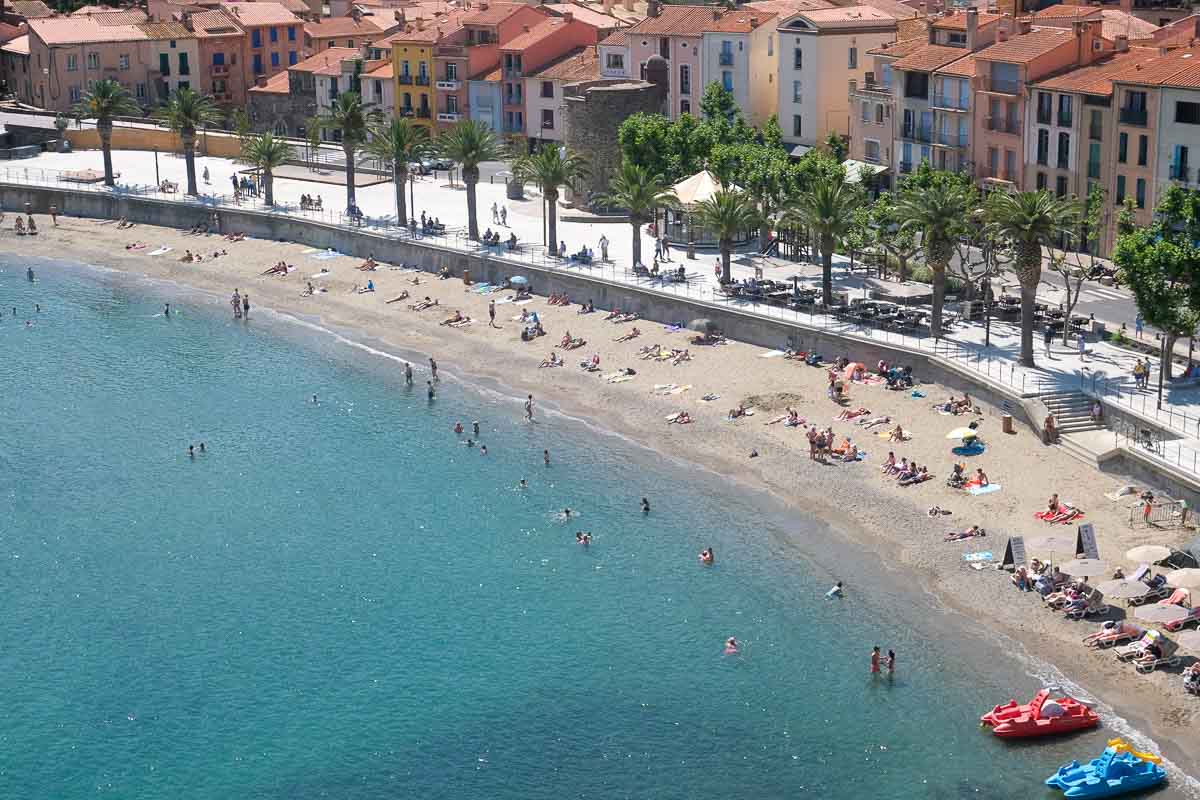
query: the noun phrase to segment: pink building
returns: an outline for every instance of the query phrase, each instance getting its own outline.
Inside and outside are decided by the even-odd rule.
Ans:
[[[626,32],[631,62],[625,67],[632,77],[642,77],[647,60],[656,54],[667,60],[670,67],[670,77],[667,110],[668,116],[673,119],[684,113],[699,116],[699,104],[704,88],[702,69],[702,40],[705,30],[714,22],[714,13],[719,17],[723,11],[711,7],[670,5],[664,7],[653,1],[648,8],[648,17]]]
[[[597,28],[574,18],[568,11],[563,16],[546,19],[500,45],[500,54],[502,69],[502,133],[525,135],[526,101],[523,88],[524,77],[535,73],[554,60],[575,49],[597,44],[599,37]]]

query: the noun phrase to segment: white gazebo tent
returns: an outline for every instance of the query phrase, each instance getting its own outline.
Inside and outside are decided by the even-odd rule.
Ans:
[[[886,171],[887,167],[881,165],[869,163],[853,159],[847,159],[841,163],[846,175],[844,183],[851,184],[856,184],[862,181],[864,170],[868,170],[871,174],[876,174]]]
[[[683,215],[677,218],[675,240],[687,242],[712,244],[702,226],[692,224],[691,212],[699,205],[712,197],[723,188],[733,191],[743,191],[735,183],[724,187],[718,178],[707,170],[703,170],[675,184],[672,188]]]

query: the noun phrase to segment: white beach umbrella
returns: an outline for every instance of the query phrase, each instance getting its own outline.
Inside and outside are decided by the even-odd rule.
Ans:
[[[1166,575],[1167,584],[1172,587],[1193,589],[1194,588],[1200,588],[1200,569],[1194,568],[1187,568],[1173,571]]]
[[[977,431],[967,427],[960,427],[952,430],[946,434],[946,439],[959,439],[977,436]]]
[[[1077,577],[1092,577],[1107,574],[1111,571],[1107,563],[1097,559],[1085,558],[1079,558],[1060,565],[1060,570],[1069,575]]]
[[[1152,544],[1135,547],[1127,551],[1125,555],[1127,559],[1134,563],[1152,563],[1167,558],[1172,553],[1171,549],[1165,546]]]
[[[1188,650],[1196,653],[1200,653],[1200,630],[1189,630],[1176,635],[1176,640],[1180,648]]]
[[[1032,538],[1026,541],[1026,548],[1038,551],[1052,553],[1075,553],[1076,538],[1075,534],[1067,534],[1050,534]]]
[[[1188,616],[1189,610],[1177,605],[1161,605],[1153,604],[1139,607],[1135,610],[1134,615],[1137,619],[1150,622],[1165,623],[1173,622]]]
[[[1100,583],[1095,587],[1107,597],[1113,599],[1130,599],[1144,596],[1149,590],[1148,585],[1141,581],[1129,579],[1116,579]]]

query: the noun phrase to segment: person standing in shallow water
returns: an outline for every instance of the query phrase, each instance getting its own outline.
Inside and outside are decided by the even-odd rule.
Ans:
[[[413,372],[412,368],[411,363],[405,362],[405,380],[407,385],[412,386],[413,384]]]
[[[427,381],[427,391],[428,399],[432,402],[435,398],[435,392],[434,387],[432,381]]]
[[[243,317],[248,319],[250,308],[250,302],[248,297],[248,293],[244,294],[242,299]]]
[[[874,675],[878,675],[880,672],[880,646],[874,646],[870,658],[870,672]]]
[[[438,372],[438,368],[437,363],[434,358],[430,357],[429,359],[429,363],[432,375],[432,381],[439,381]]]

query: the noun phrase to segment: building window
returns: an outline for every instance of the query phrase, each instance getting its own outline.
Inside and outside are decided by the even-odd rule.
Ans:
[[[880,163],[880,143],[875,140],[864,140],[864,159],[870,163]]]
[[[773,44],[773,33],[768,36],[768,42],[767,53],[768,57],[773,57],[773,53],[774,49]]]
[[[87,55],[87,68],[90,70],[98,70],[100,67],[100,58],[98,52],[89,52]]]
[[[270,59],[272,67],[276,68],[280,66],[280,60],[278,52],[272,52],[270,55]]]
[[[554,96],[554,86],[552,81],[541,81],[541,98],[548,98],[552,99]]]
[[[119,57],[119,70],[130,70],[130,56],[127,54],[120,54]]]
[[[1139,135],[1138,140],[1138,151],[1137,162],[1138,166],[1146,166],[1148,162],[1148,137],[1144,135]]]
[[[1059,127],[1072,127],[1073,121],[1073,116],[1072,97],[1069,95],[1059,95],[1058,120]]]
[[[1036,176],[1036,189],[1040,191],[1045,189],[1047,185],[1047,175],[1043,172],[1038,172]]]
[[[732,71],[724,70],[726,71],[722,71],[722,85],[725,90],[731,92],[733,91],[733,75]]]
[[[298,63],[298,59],[297,52],[293,50],[288,52],[288,62],[289,66],[294,65]]]
[[[78,103],[81,99],[81,94],[80,87],[76,85],[72,85],[69,90],[69,98],[72,103]]]
[[[382,102],[382,97],[383,93],[382,86],[382,81],[378,80],[373,81],[374,99],[376,103]]]
[[[623,71],[624,67],[623,54],[619,53],[606,53],[606,68],[610,70],[619,71]]]
[[[793,102],[798,103],[802,102],[802,81],[793,81]]]
[[[800,47],[796,47],[794,51],[793,68],[800,71],[803,67],[803,52]]]
[[[140,82],[136,84],[136,97],[139,99],[145,99],[146,95],[146,84]]]
[[[1067,178],[1064,176],[1058,176],[1056,179],[1056,195],[1059,197],[1063,197],[1067,194],[1068,184]]]
[[[679,91],[681,95],[690,95],[690,65],[681,65],[679,75],[680,86]]]
[[[269,29],[269,38],[270,42],[274,43],[278,41],[278,29],[274,27]]]
[[[170,63],[169,54],[163,53],[159,53],[159,71],[162,76],[170,76]]]
[[[253,57],[253,71],[256,76],[264,73],[263,63],[261,54],[255,54]]]
[[[670,56],[670,45],[669,38],[664,37],[659,40],[660,57],[669,60]]]
[[[543,109],[541,113],[542,118],[541,121],[541,128],[547,130],[552,130],[554,127],[554,112],[550,109]]]
[[[76,54],[67,54],[67,64],[66,68],[68,72],[73,72],[78,70],[78,60]]]
[[[1014,179],[1016,174],[1015,164],[1016,160],[1015,158],[1016,154],[1014,151],[1005,149],[1005,178],[1010,181]]]
[[[452,62],[445,65],[445,73],[447,81],[453,81],[457,80],[457,64]]]
[[[1039,128],[1037,132],[1037,151],[1036,160],[1038,165],[1046,166],[1048,161],[1049,132],[1045,129]]]
[[[848,69],[857,69],[857,47],[850,47],[848,51]]]
[[[1127,163],[1128,133],[1121,132],[1119,135],[1118,148],[1118,163]]]
[[[1037,99],[1036,119],[1038,124],[1045,125],[1050,125],[1052,118],[1053,96],[1047,92],[1038,92]]]
[[[1146,181],[1142,178],[1138,178],[1136,181],[1135,195],[1136,193],[1136,204],[1137,208],[1142,209],[1146,207]]]
[[[253,29],[251,33],[252,47],[258,48],[262,46],[262,38],[260,29]]]
[[[188,53],[182,52],[178,54],[179,71],[179,75],[182,76],[190,75],[190,67],[188,59]]]
[[[722,40],[719,56],[719,66],[732,66],[734,57],[733,55],[732,42],[727,40]]]
[[[1177,123],[1197,125],[1200,124],[1200,103],[1187,102],[1177,101],[1176,106],[1175,120]]]
[[[288,41],[295,41],[296,35],[295,26],[287,26],[287,35]]]
[[[871,118],[871,111],[870,113],[871,104],[867,101],[862,101],[862,123],[869,123]]]
[[[682,100],[680,104],[680,114],[690,114],[691,109],[689,100]]]
[[[1103,120],[1103,112],[1096,110],[1090,110],[1089,135],[1089,139],[1099,141],[1102,139]]]
[[[455,95],[450,95],[446,97],[447,107],[447,112],[453,114],[458,114],[458,97]]]
[[[1069,169],[1070,135],[1064,132],[1060,132],[1058,136],[1057,149],[1057,167],[1060,169]]]
[[[1173,155],[1172,162],[1170,166],[1170,178],[1174,180],[1189,181],[1189,171],[1188,167],[1189,155],[1189,148],[1186,146],[1176,145],[1173,149]]]
[[[802,137],[802,119],[800,115],[793,115],[793,137]]]
[[[1087,168],[1087,176],[1091,179],[1100,178],[1101,144],[1094,141],[1089,143],[1089,154]]]
[[[1116,205],[1123,205],[1126,195],[1126,179],[1124,175],[1118,175],[1116,179],[1116,186],[1115,201]]]

